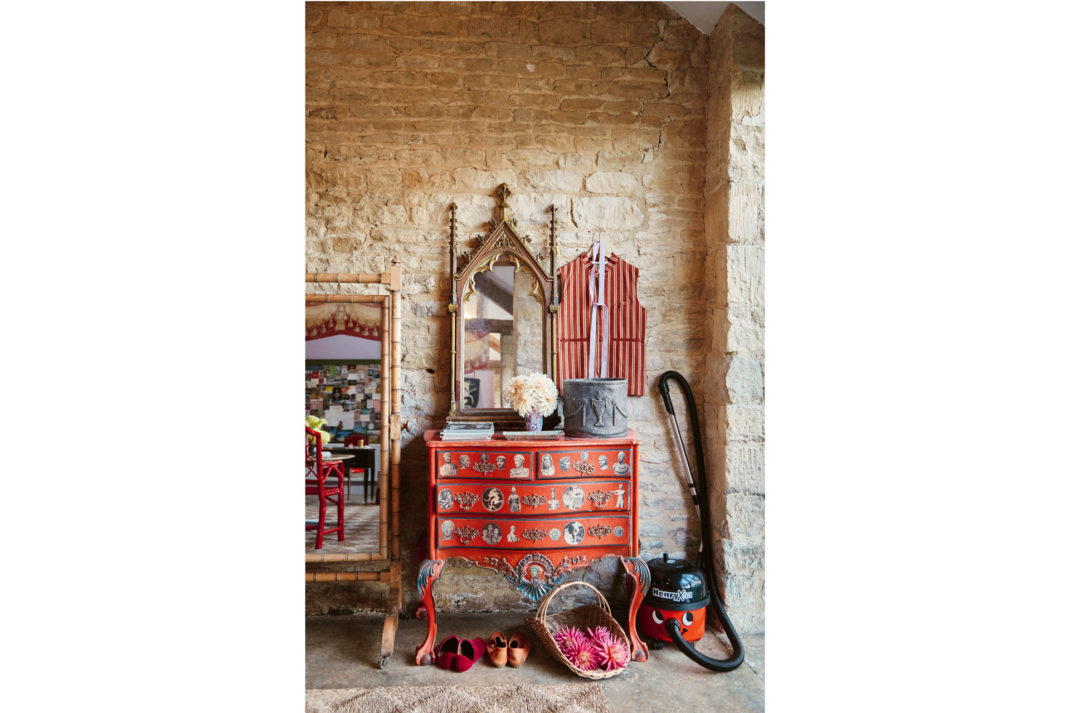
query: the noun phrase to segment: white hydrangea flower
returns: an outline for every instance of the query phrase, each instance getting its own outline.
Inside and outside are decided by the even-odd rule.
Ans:
[[[533,411],[544,417],[550,415],[555,409],[558,397],[556,386],[550,377],[541,373],[532,373],[527,375],[517,376],[511,379],[507,386],[506,398],[512,408],[524,416]]]

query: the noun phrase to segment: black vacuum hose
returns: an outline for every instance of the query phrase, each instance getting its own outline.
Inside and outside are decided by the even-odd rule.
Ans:
[[[713,608],[732,646],[733,656],[726,660],[711,659],[696,650],[681,634],[678,621],[669,617],[665,623],[666,631],[683,653],[700,665],[712,671],[726,672],[738,668],[744,660],[744,650],[741,642],[725,611],[720,593],[719,581],[715,576],[711,524],[708,510],[709,504],[701,434],[697,412],[692,392],[685,378],[676,371],[665,371],[659,378],[658,386],[667,410],[672,418],[686,463],[686,448],[676,422],[676,417],[668,386],[668,379],[676,380],[687,402],[691,432],[696,458],[697,481],[689,482],[693,499],[699,509],[702,545],[698,560],[698,568],[704,572],[712,593],[711,601],[706,613]],[[691,476],[688,464],[689,480]]]

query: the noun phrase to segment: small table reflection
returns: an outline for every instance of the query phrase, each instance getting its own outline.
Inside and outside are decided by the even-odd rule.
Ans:
[[[351,468],[365,468],[364,491],[365,504],[368,502],[368,492],[369,486],[375,487],[375,502],[379,505],[379,490],[377,486],[380,461],[381,443],[364,446],[346,446],[339,444],[328,444],[324,446],[324,459],[337,457],[355,458],[355,463],[345,465],[347,488],[346,502],[349,502],[349,473]]]

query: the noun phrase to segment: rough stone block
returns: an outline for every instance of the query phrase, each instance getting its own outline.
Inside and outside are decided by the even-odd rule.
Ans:
[[[572,213],[572,221],[579,229],[596,230],[608,228],[628,229],[637,227],[643,223],[643,212],[634,200],[616,197],[580,197],[573,200]]]
[[[568,45],[573,46],[578,45],[589,39],[589,24],[585,22],[579,22],[571,18],[566,19],[551,19],[538,23],[538,38],[540,43],[545,44]]]
[[[724,424],[727,443],[734,445],[751,444],[758,444],[764,442],[764,407],[753,405],[741,405],[727,404],[720,407],[719,414],[720,421]]]
[[[726,497],[726,508],[728,523],[732,538],[737,541],[746,542],[760,542],[764,536],[764,510],[765,498],[761,495],[750,495],[738,493],[729,493]]]
[[[757,183],[749,182],[733,182],[729,188],[728,213],[728,233],[730,241],[751,244],[764,242],[764,224],[761,219],[764,196],[763,186]]]
[[[764,180],[764,127],[754,126],[735,125],[732,129],[730,146],[728,175],[733,182],[752,182],[757,183]]]
[[[743,612],[753,612],[760,613],[764,607],[764,574],[761,572],[729,573],[725,582],[725,605],[729,612],[734,625],[738,632],[746,616]]]
[[[494,17],[492,18],[473,18],[469,21],[467,34],[472,37],[486,36],[499,38],[516,37],[519,32],[521,20],[517,18]]]
[[[306,65],[337,65],[342,61],[342,57],[336,52],[332,50],[322,50],[318,51],[306,51]]]
[[[321,31],[316,32],[310,32],[306,33],[306,47],[322,49],[331,48],[335,47],[339,35],[335,32]]]
[[[632,194],[638,191],[641,186],[633,174],[622,172],[597,172],[588,176],[585,182],[586,188],[590,193],[611,194]]]
[[[740,352],[759,353],[764,352],[764,309],[759,305],[753,305],[746,303],[734,303],[728,306],[727,315],[727,338],[725,344],[725,351],[732,352]]]
[[[736,71],[731,74],[731,90],[732,122],[748,125],[764,125],[764,72],[748,71]]]
[[[470,195],[462,198],[458,197],[455,201],[457,205],[456,220],[458,231],[467,230],[482,230],[492,216],[492,212],[497,204],[496,198],[488,195]],[[498,184],[486,184],[493,188]],[[448,220],[445,227],[448,229]]]
[[[377,14],[348,12],[343,10],[332,10],[328,13],[327,20],[327,26],[334,28],[363,29],[369,29],[379,27],[381,17]],[[310,2],[306,7],[311,6]]]
[[[764,466],[764,448],[757,446],[748,446],[730,445],[725,448],[725,464],[727,475],[727,492],[736,493],[765,495]]]
[[[641,537],[655,537],[659,538],[663,536],[664,529],[662,525],[655,523],[648,523],[641,524],[639,528],[639,533]]]
[[[554,191],[562,191],[570,193],[578,193],[582,186],[582,176],[578,172],[563,170],[553,170],[549,171],[532,171],[527,174],[527,182],[533,190],[545,192]]]
[[[742,12],[743,17],[734,19],[732,51],[732,60],[736,67],[757,71],[763,71],[765,66],[764,47],[764,26]]]
[[[729,400],[732,404],[757,404],[764,402],[764,380],[762,367],[759,361],[749,356],[737,354],[731,357],[725,379]]]
[[[669,534],[674,544],[683,551],[689,550],[696,551],[700,543],[700,537],[696,531],[685,527],[679,527],[673,529]]]
[[[727,272],[727,303],[744,303],[758,305],[764,304],[764,247],[760,245],[729,244],[725,248]]]
[[[385,54],[390,54],[389,50],[385,42],[380,38],[374,35],[352,34],[343,34],[340,39],[339,45],[341,49],[354,52]]]
[[[467,20],[461,17],[441,16],[423,16],[395,13],[389,13],[382,16],[380,26],[385,31],[407,36],[426,37],[430,36],[447,37],[458,37],[463,35]]]

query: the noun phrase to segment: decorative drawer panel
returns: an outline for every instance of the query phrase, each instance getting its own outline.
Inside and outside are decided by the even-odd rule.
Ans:
[[[555,449],[537,452],[537,465],[536,475],[539,479],[562,478],[573,478],[586,476],[597,477],[629,477],[632,473],[631,448],[616,448],[604,450],[596,449],[572,450]]]
[[[511,485],[503,481],[476,483],[452,482],[436,486],[436,511],[440,517],[459,514],[562,515],[571,512],[626,511],[631,505],[631,490],[629,480],[605,481],[586,480],[579,482],[552,484],[523,484]]]
[[[533,453],[529,451],[501,450],[462,450],[458,449],[436,453],[436,473],[439,478],[496,478],[510,480],[532,480]]]
[[[469,547],[528,550],[536,547],[542,550],[558,548],[592,548],[630,545],[630,519],[627,515],[587,516],[552,518],[495,518],[462,516],[450,518],[445,516],[438,518],[437,544],[438,548]]]

